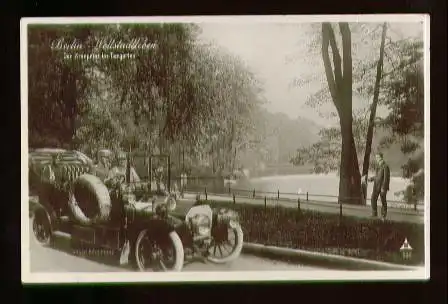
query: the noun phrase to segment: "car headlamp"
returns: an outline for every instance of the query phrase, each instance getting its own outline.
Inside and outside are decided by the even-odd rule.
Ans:
[[[217,219],[218,223],[228,223],[231,221],[239,221],[239,217],[238,213],[233,210],[228,209],[224,208],[220,208],[217,214]]]
[[[197,234],[202,235],[209,235],[210,233],[210,228],[211,224],[210,220],[207,216],[199,214],[191,218],[191,224],[193,229]]]

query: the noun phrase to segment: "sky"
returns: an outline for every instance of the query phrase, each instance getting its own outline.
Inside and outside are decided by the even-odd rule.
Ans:
[[[264,97],[267,101],[266,108],[272,112],[282,112],[292,118],[305,117],[323,125],[333,125],[338,122],[335,118],[331,119],[321,117],[316,109],[307,106],[305,102],[309,96],[321,88],[326,83],[319,45],[317,51],[311,53],[308,44],[314,39],[319,43],[319,33],[314,35],[308,24],[282,23],[201,23],[202,32],[199,38],[203,42],[216,44],[242,59],[250,70],[254,72],[263,85]],[[411,24],[391,24],[388,33],[391,38],[415,36],[422,35],[422,25],[417,23]],[[378,57],[379,47],[373,48],[371,42],[379,44],[379,38],[378,41],[370,41],[357,52],[358,57],[352,60],[361,60],[366,56]],[[312,76],[315,81],[299,87],[292,85],[296,79],[307,79]],[[330,103],[320,108],[320,113],[327,113],[335,107]],[[354,99],[354,107],[369,101]],[[374,49],[377,53],[368,54]]]

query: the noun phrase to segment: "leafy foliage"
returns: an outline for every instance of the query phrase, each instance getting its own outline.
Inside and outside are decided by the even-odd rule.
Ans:
[[[411,179],[411,184],[409,188],[404,190],[404,197],[408,202],[412,202],[423,199],[424,193],[424,174],[420,174],[424,168],[424,149],[423,145],[424,133],[424,100],[423,59],[422,46],[420,42],[416,41],[413,44],[409,42],[403,45],[403,61],[398,64],[402,67],[401,73],[393,72],[383,83],[383,88],[381,101],[388,106],[391,113],[381,121],[382,127],[391,130],[391,136],[382,143],[382,147],[387,147],[393,143],[400,143],[403,154],[408,156],[408,162],[402,166],[404,177]]]
[[[320,138],[318,141],[309,147],[304,147],[297,149],[297,154],[291,158],[291,163],[297,166],[303,165],[307,163],[313,164],[313,173],[327,173],[339,171],[339,162],[342,149],[340,128],[336,127],[328,127],[320,130],[319,134]],[[359,165],[361,163],[365,148],[365,135],[367,131],[367,122],[364,115],[360,113],[353,118],[353,133]]]
[[[207,166],[207,156],[216,153],[218,161],[215,167],[231,170],[235,165],[238,153],[248,148],[254,135],[253,115],[260,105],[259,86],[254,76],[237,58],[211,46],[197,43],[198,26],[190,24],[168,24],[124,24],[30,27],[29,32],[30,102],[30,146],[68,145],[90,154],[101,148],[146,150],[151,153],[166,153],[179,156],[190,165]],[[131,50],[135,58],[119,60],[115,58],[87,59],[81,60],[78,56],[88,54],[99,54],[105,50],[97,47],[98,42],[106,43],[116,41],[131,43],[135,38],[151,42],[155,47]],[[52,47],[56,41],[73,42],[83,47],[60,51]],[[112,50],[118,54],[126,54],[125,50]]]
[[[28,85],[29,137],[30,145],[35,147],[52,146],[60,146],[69,147],[76,128],[77,115],[83,110],[89,90],[93,89],[92,84],[86,74],[82,63],[64,60],[63,55],[52,50],[51,43],[61,36],[85,42],[90,33],[88,28],[80,27],[34,25],[29,27],[28,36]]]

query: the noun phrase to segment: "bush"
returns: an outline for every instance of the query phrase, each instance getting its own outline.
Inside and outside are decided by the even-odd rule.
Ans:
[[[337,214],[320,213],[312,211],[300,211],[296,209],[286,208],[280,206],[270,207],[240,203],[234,204],[226,202],[208,201],[212,206],[230,208],[239,212],[242,226],[245,236],[245,241],[268,245],[324,252],[397,263],[415,265],[424,263],[424,224],[393,222],[343,216],[342,222]],[[400,248],[406,237],[413,248],[412,258],[406,262],[401,256]],[[203,201],[199,203],[207,203]]]

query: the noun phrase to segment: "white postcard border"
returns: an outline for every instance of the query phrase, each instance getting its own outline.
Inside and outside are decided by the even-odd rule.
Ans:
[[[314,281],[337,280],[348,281],[397,280],[424,280],[429,279],[430,259],[430,195],[429,191],[430,187],[430,111],[429,32],[429,15],[406,14],[402,15],[392,14],[381,15],[303,15],[239,16],[154,17],[104,17],[22,18],[20,23],[21,83],[21,186],[21,255],[22,283],[82,283],[131,282],[199,282],[258,281]],[[150,23],[154,22],[191,23],[275,23],[341,22],[342,20],[346,22],[422,22],[424,26],[424,36],[425,54],[424,58],[425,116],[425,148],[425,212],[424,216],[425,228],[425,266],[413,271],[334,271],[330,270],[294,271],[249,271],[227,272],[182,272],[160,273],[120,272],[112,276],[110,272],[104,273],[78,273],[74,272],[60,273],[34,273],[30,272],[29,231],[28,185],[28,77],[27,54],[27,25],[33,24],[128,23]]]

